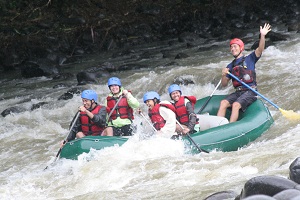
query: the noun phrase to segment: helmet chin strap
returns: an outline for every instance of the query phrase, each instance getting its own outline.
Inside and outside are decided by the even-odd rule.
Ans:
[[[239,57],[242,52],[241,50],[238,55],[232,57],[236,58],[235,59]]]
[[[92,107],[94,100],[91,100],[91,104],[89,108],[86,110],[91,111],[92,109]]]

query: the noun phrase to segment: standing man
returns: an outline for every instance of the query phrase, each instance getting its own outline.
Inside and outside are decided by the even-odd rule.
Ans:
[[[231,77],[228,73],[229,72],[236,76],[242,81],[247,84],[255,90],[257,85],[256,80],[255,64],[260,58],[265,47],[265,37],[268,32],[271,31],[271,26],[266,22],[263,27],[260,25],[260,39],[258,48],[247,56],[243,56],[244,45],[243,41],[237,38],[232,39],[230,42],[230,50],[234,58],[235,59],[222,70],[222,85],[223,87],[227,86],[230,79],[232,79],[233,86],[236,90],[235,92],[230,94],[225,99],[220,102],[220,106],[217,115],[224,117],[226,113],[226,109],[232,106],[232,110],[230,118],[230,122],[234,122],[238,120],[240,108],[244,112],[248,106],[257,100],[256,93],[250,90]]]

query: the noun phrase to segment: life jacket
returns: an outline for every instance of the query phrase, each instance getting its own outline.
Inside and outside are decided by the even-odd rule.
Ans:
[[[186,124],[189,120],[189,118],[187,110],[185,104],[185,98],[186,98],[191,102],[193,109],[196,102],[196,97],[194,96],[181,96],[178,101],[173,104],[176,110],[175,112],[177,117],[177,120],[182,124]]]
[[[109,120],[114,120],[118,117],[122,118],[123,119],[129,119],[133,120],[134,118],[133,114],[133,110],[128,104],[127,100],[125,96],[119,97],[122,98],[119,102],[115,109],[112,113]],[[113,109],[118,99],[114,97],[110,96],[108,96],[107,99],[107,107],[111,110]]]
[[[85,136],[86,135],[91,135],[95,136],[97,135],[101,135],[101,134],[104,129],[104,127],[100,127],[95,124],[87,115],[85,112],[80,112],[81,129]],[[91,111],[90,112],[94,114],[94,115],[98,113],[102,107],[103,106],[98,105]]]
[[[241,62],[236,65],[235,64],[235,59],[233,62],[233,66],[234,66],[232,70],[232,74],[239,78],[239,80],[240,80],[247,84],[256,85],[256,72],[253,70],[248,70],[246,65],[245,58],[246,57],[243,57]],[[238,81],[234,79],[232,81],[234,88],[236,88],[242,86],[242,84]]]
[[[175,107],[171,104],[156,104],[152,109],[151,111],[149,108],[148,114],[150,118],[152,123],[156,130],[159,130],[164,127],[165,123],[165,122],[164,118],[160,115],[159,110],[160,106],[161,106],[171,109],[174,113],[175,111]]]

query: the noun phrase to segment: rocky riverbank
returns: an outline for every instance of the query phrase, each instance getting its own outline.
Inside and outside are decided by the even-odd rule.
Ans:
[[[204,43],[212,39],[217,40],[226,40],[233,37],[245,37],[248,29],[257,28],[265,22],[269,22],[273,25],[281,24],[286,27],[286,31],[300,31],[299,14],[300,3],[296,0],[280,1],[267,0],[262,2],[257,0],[249,1],[224,1],[198,1],[194,0],[182,1],[150,0],[139,0],[125,1],[121,0],[83,1],[73,1],[69,0],[57,1],[52,0],[40,1],[8,1],[0,0],[1,18],[0,35],[2,39],[1,45],[0,66],[0,71],[20,70],[22,77],[28,78],[39,76],[48,76],[59,77],[60,70],[67,64],[76,62],[87,55],[116,50],[120,50],[120,53],[113,53],[112,57],[120,57],[130,53],[138,45],[173,39],[187,43],[187,47],[194,45],[193,41],[202,38]],[[130,69],[130,67],[120,68],[121,67],[108,65],[100,66],[107,71],[123,70]],[[274,41],[284,39],[278,36],[273,38]]]
[[[300,157],[297,157],[291,164],[289,168],[289,177],[287,178],[276,176],[264,175],[255,177],[247,181],[244,185],[243,189],[239,195],[232,191],[226,191],[218,192],[207,197],[205,200],[216,200],[233,199],[238,200],[242,199],[247,200],[296,200],[300,199],[300,182],[299,177]]]

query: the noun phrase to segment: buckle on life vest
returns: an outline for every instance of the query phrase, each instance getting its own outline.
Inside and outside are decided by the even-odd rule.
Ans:
[[[250,89],[240,86],[235,88],[237,92],[238,91],[246,91]],[[256,86],[253,85],[253,86],[250,87],[256,90]]]

